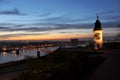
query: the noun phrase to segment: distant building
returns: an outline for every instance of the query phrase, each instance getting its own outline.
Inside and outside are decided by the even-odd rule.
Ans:
[[[94,30],[93,28],[94,38],[94,47],[95,49],[99,49],[103,47],[103,36],[102,32],[103,32],[101,25],[101,23],[98,18],[99,18],[97,14],[97,19],[95,23]]]
[[[79,40],[75,38],[76,39],[71,39],[70,42],[75,43],[77,43]]]

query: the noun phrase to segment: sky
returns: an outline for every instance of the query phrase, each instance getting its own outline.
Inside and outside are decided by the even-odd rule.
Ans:
[[[99,20],[100,20],[102,24],[103,32],[104,39],[117,39],[120,34],[119,30],[120,28],[120,0],[0,0],[0,40],[55,40],[68,39],[75,38],[84,39],[88,39],[93,38],[93,32],[94,24],[96,20],[96,14],[100,15],[99,16]]]

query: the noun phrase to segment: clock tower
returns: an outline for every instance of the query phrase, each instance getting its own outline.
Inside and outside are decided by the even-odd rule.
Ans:
[[[97,19],[95,23],[94,30],[93,28],[94,38],[94,49],[99,49],[103,47],[103,36],[102,32],[103,32],[101,25],[101,21],[100,23],[99,18],[97,14]]]

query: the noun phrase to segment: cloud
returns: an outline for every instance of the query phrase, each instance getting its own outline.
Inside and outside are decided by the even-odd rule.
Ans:
[[[37,17],[46,17],[52,14],[53,13],[48,12],[50,13],[45,13]]]
[[[50,33],[47,32],[43,32],[45,33],[18,33],[10,34],[6,34],[0,35],[0,37],[4,39],[8,39],[10,37],[19,37],[28,36],[32,36],[36,35],[34,36],[39,35],[45,35]]]
[[[0,11],[0,14],[5,15],[27,15],[23,13],[21,13],[16,7],[15,9],[3,11]]]
[[[118,22],[110,21],[108,22],[102,22],[102,26],[105,28],[118,28],[118,24],[120,23],[118,20]]]
[[[22,24],[10,23],[0,23],[0,27],[1,29],[5,29],[16,28],[24,27],[25,25],[26,24]]]
[[[93,23],[88,23],[90,22],[86,23],[66,23],[67,19],[65,19],[65,22],[64,19],[64,17],[60,16],[56,16],[58,17],[52,17],[43,19],[46,21],[44,22],[45,21],[41,22],[39,22],[35,21],[37,22],[23,23],[25,24],[20,23],[16,24],[17,23],[1,23],[0,26],[0,30],[1,32],[6,31],[17,31],[32,32],[41,32],[48,31],[59,30],[70,29],[68,30],[73,29],[86,29],[90,28],[88,29],[93,29],[95,20]],[[102,21],[101,19],[103,29],[106,28],[110,28],[114,27],[112,28],[117,28],[118,24],[119,26],[120,21],[116,22],[118,21],[113,22],[115,21],[102,22]],[[71,21],[79,21],[83,19],[69,19],[68,18],[68,22]],[[56,22],[54,21],[61,20],[62,21],[63,18],[63,22],[60,23],[60,21],[58,22]],[[105,17],[107,18],[105,19],[110,18],[112,19],[111,16],[108,16],[109,17]],[[116,18],[118,17],[116,16],[112,16]],[[94,18],[92,17],[88,18],[90,19]],[[88,20],[87,18],[83,20]]]
[[[5,30],[5,29],[9,30],[11,28],[7,27],[0,27],[1,30]]]
[[[1,24],[0,25],[0,31],[1,33],[4,32],[8,32],[9,34],[1,34],[0,36],[1,37],[6,38],[6,39],[10,37],[16,37],[27,36],[42,35],[51,34],[53,32],[63,34],[69,34],[69,33],[71,34],[72,32],[68,32],[71,31],[74,29],[77,30],[84,29],[88,30],[86,29],[93,29],[94,25],[94,23],[80,24],[72,24],[58,23],[60,24],[56,23],[36,23],[22,24],[18,24],[10,23],[12,24],[8,23],[3,23]],[[118,26],[120,26],[120,24],[115,22],[104,22],[103,24],[102,22],[103,31],[105,27],[106,28],[112,28],[116,27],[117,30]],[[9,32],[14,32],[14,34],[10,34],[11,33]],[[84,32],[87,33],[87,32],[88,31]],[[73,34],[74,33],[76,32],[73,32]],[[118,36],[120,35],[119,33]]]
[[[0,29],[1,27],[0,31],[4,31],[2,32],[7,31],[19,31],[32,32],[41,32],[54,30],[58,30],[71,29],[75,29],[88,28],[92,28],[90,26],[92,25],[90,24],[64,24],[50,23],[37,23],[35,24],[29,24],[21,25],[23,24],[19,25],[21,24],[15,25],[17,24],[10,26],[8,26],[4,27],[6,26],[1,26]]]
[[[68,24],[60,23],[62,24],[54,23],[35,23],[33,24],[13,24],[8,26],[7,24],[7,27],[5,23],[5,25],[1,24],[3,25],[0,25],[1,30],[0,28],[0,31],[17,31],[32,32],[39,32],[50,31],[57,30],[72,29],[92,29],[94,27],[94,23],[92,24],[93,23],[79,24]],[[102,22],[102,27],[105,28],[109,28],[116,27],[117,28],[118,23],[112,22],[104,22],[103,24]]]
[[[75,19],[63,16],[55,16],[53,17],[47,17],[43,19],[33,20],[34,21],[39,21],[53,23],[51,22],[60,23],[81,23],[85,21],[89,21],[93,19],[94,19],[94,17],[82,18],[84,19],[77,18],[73,18]]]

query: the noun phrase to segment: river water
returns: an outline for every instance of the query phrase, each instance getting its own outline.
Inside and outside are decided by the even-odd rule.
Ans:
[[[0,55],[0,64],[3,63],[14,61],[17,61],[25,59],[31,57],[36,58],[37,56],[37,52],[38,50],[37,49],[33,49],[27,50],[29,49],[22,49],[24,50],[19,50],[19,54],[16,53],[16,51],[12,51],[8,53],[9,52],[1,52]],[[46,48],[42,48],[42,49],[38,51],[40,51],[40,56],[44,56],[48,54],[49,52],[47,51],[53,51],[57,49],[59,47],[48,47]]]

